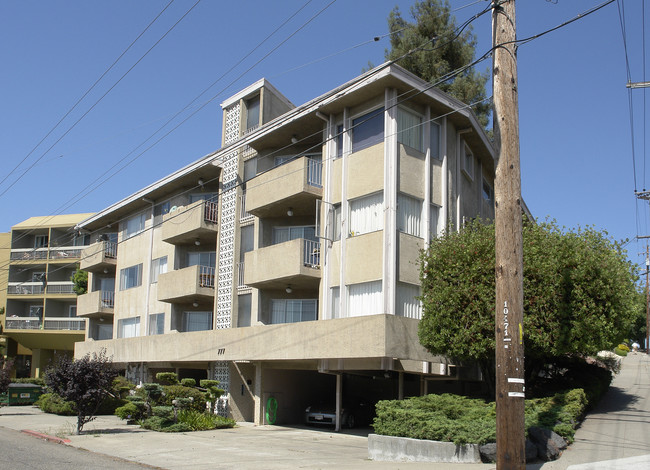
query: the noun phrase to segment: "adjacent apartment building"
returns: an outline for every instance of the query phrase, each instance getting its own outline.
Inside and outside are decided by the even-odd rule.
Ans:
[[[77,317],[76,296],[71,278],[79,263],[82,251],[89,243],[90,235],[81,235],[74,230],[75,225],[93,214],[86,213],[54,216],[32,217],[12,227],[10,235],[0,239],[5,240],[2,246],[9,255],[7,261],[2,264],[2,268],[7,270],[4,288],[6,296],[5,314],[2,323],[5,346],[4,354],[14,359],[16,377],[40,377],[56,354],[72,355],[75,342],[84,341],[85,329],[85,319]]]
[[[297,108],[266,80],[261,80],[223,102],[222,148],[135,193],[78,224],[77,228],[97,241],[83,252],[80,266],[89,271],[89,292],[79,298],[78,315],[87,318],[86,342],[76,344],[75,357],[104,348],[132,381],[151,381],[159,371],[177,371],[181,377],[218,379],[226,390],[220,412],[257,424],[302,422],[305,407],[323,401],[341,405],[360,399],[398,398],[453,387],[459,377],[470,377],[472,373],[429,354],[418,342],[417,327],[421,316],[418,255],[431,238],[448,229],[459,229],[467,218],[493,218],[494,149],[470,108],[396,65],[384,64]],[[273,410],[266,409],[271,397]]]

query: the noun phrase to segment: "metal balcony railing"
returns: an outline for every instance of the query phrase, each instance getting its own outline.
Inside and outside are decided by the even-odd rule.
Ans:
[[[214,288],[215,284],[215,268],[207,266],[201,265],[199,267],[199,283],[200,287],[205,287]]]
[[[117,242],[109,241],[104,241],[104,256],[107,258],[117,259],[117,250],[118,246]]]
[[[66,330],[81,331],[85,329],[85,319],[81,318],[64,318],[46,317],[44,321],[44,330]]]
[[[23,248],[19,249],[12,249],[10,255],[10,261],[29,260],[43,260],[47,259],[48,248],[40,248],[36,249],[30,248]]]
[[[204,219],[209,222],[218,223],[218,203],[210,201],[205,201],[204,210]]]
[[[307,181],[309,185],[319,188],[322,188],[322,170],[323,168],[322,161],[309,157],[308,160],[308,169],[307,167],[308,176]]]
[[[12,316],[6,318],[5,325],[6,329],[11,330],[11,329],[22,330],[36,330],[41,329],[42,323],[41,318],[35,317],[22,317]]]
[[[54,281],[56,282],[51,282],[47,284],[46,292],[49,294],[73,294],[74,292],[73,287],[74,289],[74,284],[71,282],[65,282]]]
[[[49,259],[55,260],[62,259],[73,259],[80,258],[83,247],[51,247],[49,254]]]
[[[36,295],[43,294],[44,290],[43,283],[41,282],[28,282],[23,283],[17,282],[19,283],[9,283],[7,291],[7,294],[12,295]]]
[[[100,306],[103,308],[114,308],[115,298],[115,292],[113,291],[101,291],[100,294]]]
[[[244,272],[245,265],[244,267],[245,262],[241,262],[239,263],[238,264],[238,283],[237,285],[238,289],[245,289],[249,287],[245,284],[244,280],[244,276],[245,270]]]
[[[240,219],[241,221],[245,221],[250,219],[254,216],[253,215],[247,212],[246,209],[246,193],[245,191],[239,196],[240,200]]]
[[[310,267],[316,268],[320,268],[320,242],[312,240],[304,239],[304,265]]]

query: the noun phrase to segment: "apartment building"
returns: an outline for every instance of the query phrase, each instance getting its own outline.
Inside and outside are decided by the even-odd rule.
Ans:
[[[7,270],[5,317],[1,320],[6,343],[6,356],[14,358],[16,377],[40,377],[56,354],[72,355],[75,342],[84,341],[85,329],[85,320],[76,316],[76,296],[71,278],[79,263],[82,251],[89,243],[89,235],[82,236],[74,230],[74,226],[91,215],[87,213],[51,216],[32,217],[12,227],[11,233],[3,247],[8,248],[9,260],[1,266]]]
[[[301,106],[295,106],[266,80],[259,81],[223,102],[222,148],[160,180],[78,224],[77,228],[98,240],[83,252],[81,266],[89,272],[89,293],[79,298],[78,315],[88,318],[86,342],[75,345],[76,357],[105,348],[132,381],[151,381],[157,372],[174,370],[182,377],[218,379],[227,392],[219,408],[236,419],[262,424],[269,421],[267,404],[272,397],[274,423],[302,422],[305,406],[327,400],[340,406],[361,397],[367,400],[408,396],[453,387],[459,377],[471,377],[472,372],[448,363],[445,358],[432,356],[418,343],[417,330],[420,315],[418,254],[442,230],[460,228],[466,218],[493,218],[494,149],[469,108],[396,65],[384,64]]]

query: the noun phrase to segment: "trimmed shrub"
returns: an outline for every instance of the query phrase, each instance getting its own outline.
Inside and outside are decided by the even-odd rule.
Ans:
[[[112,385],[113,393],[123,399],[129,396],[131,390],[133,390],[137,387],[123,376],[117,376],[113,381]]]
[[[162,372],[156,374],[156,380],[162,385],[173,385],[178,384],[178,376],[176,373],[172,372]]]
[[[77,413],[72,402],[68,402],[64,400],[58,395],[54,393],[47,393],[40,396],[36,402],[35,405],[44,412],[54,414],[65,416],[76,416]]]
[[[182,386],[189,387],[195,387],[196,385],[196,380],[193,378],[182,378],[180,382]]]
[[[625,350],[618,347],[617,347],[615,348],[614,349],[614,353],[620,356],[624,357],[628,355],[628,351]]]
[[[193,431],[210,430],[215,429],[230,428],[234,427],[236,423],[234,420],[210,413],[202,413],[192,410],[183,410],[178,413],[178,423],[183,423],[189,426]]]
[[[43,387],[46,385],[44,379],[40,378],[16,378],[11,380],[12,383],[27,384],[32,384],[39,385]]]
[[[116,409],[126,404],[127,400],[117,397],[107,396],[102,402],[98,410],[97,409],[96,415],[111,415],[115,414]]]
[[[174,417],[173,408],[169,406],[154,406],[152,409],[152,416],[163,418],[163,419],[173,421]]]
[[[144,418],[145,413],[144,402],[141,402],[139,407],[135,402],[127,402],[124,406],[118,407],[115,411],[115,415],[124,420],[134,420],[138,421]]]
[[[192,402],[189,406],[189,408],[201,412],[205,411],[206,407],[206,397],[204,393],[194,388],[186,387],[178,385],[163,386],[164,391],[164,395],[158,400],[157,404],[159,405],[172,406],[172,401],[175,399],[188,398],[192,398]]]

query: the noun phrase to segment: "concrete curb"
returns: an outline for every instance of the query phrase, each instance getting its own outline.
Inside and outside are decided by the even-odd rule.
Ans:
[[[475,444],[459,445],[449,442],[442,442],[371,434],[368,437],[368,453],[369,459],[377,461],[406,462],[427,462],[450,463],[481,463],[479,446]]]
[[[29,430],[21,430],[22,433],[48,441],[60,444],[69,444],[71,441],[67,439],[60,438],[35,431]]]

